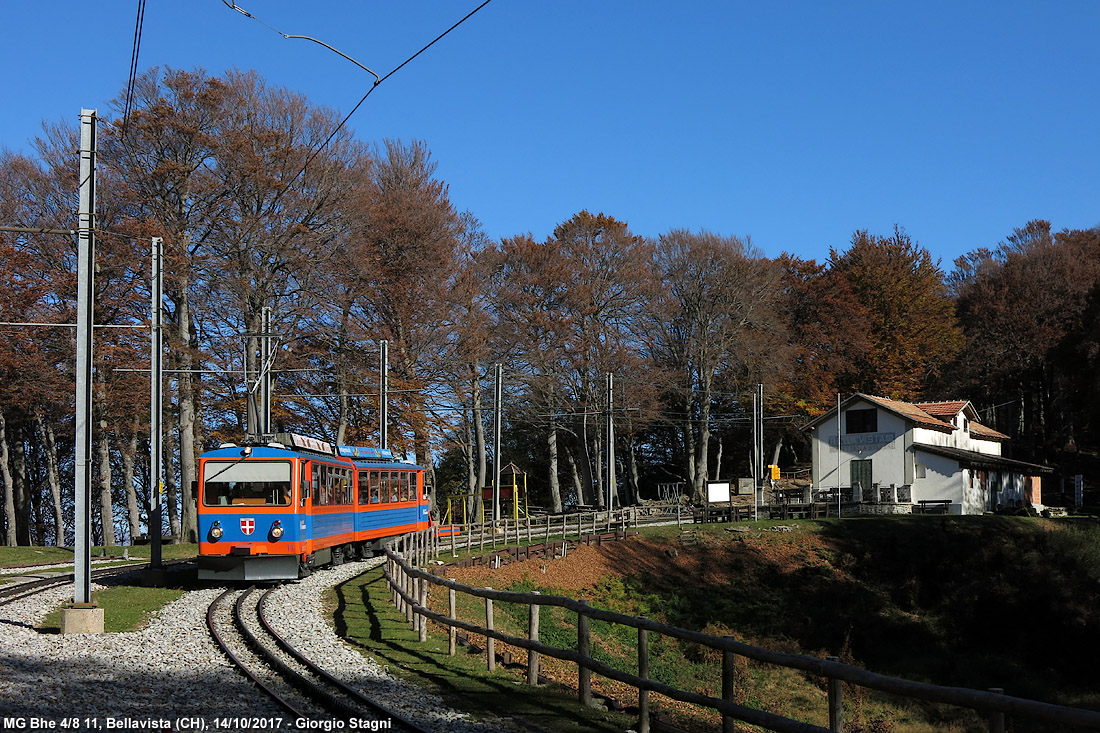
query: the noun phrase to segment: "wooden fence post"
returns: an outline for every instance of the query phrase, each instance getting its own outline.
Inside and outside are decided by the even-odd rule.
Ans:
[[[452,522],[451,527],[451,550],[452,558],[457,557],[456,546],[456,537],[455,526]]]
[[[404,568],[400,565],[398,565],[396,578],[397,582],[397,586],[395,590],[397,597],[397,606],[399,613],[404,614],[405,612],[405,601],[401,592],[404,591],[406,583],[406,574]]]
[[[535,642],[539,642],[540,606],[533,602],[529,607],[529,640]],[[529,686],[537,686],[539,674],[539,653],[533,649],[528,651],[527,679]],[[534,591],[534,595],[539,595],[539,591]]]
[[[842,733],[843,729],[842,698],[842,680],[830,677],[828,679],[828,700],[830,724],[830,731],[837,733]],[[826,661],[839,662],[839,658],[834,656],[827,656]]]
[[[414,604],[419,594],[419,579],[409,576],[406,591],[413,601],[406,604],[406,611],[407,621],[411,623],[414,630],[417,630],[418,617],[414,609]]]
[[[735,691],[736,687],[735,672],[735,654],[731,651],[723,650],[722,683],[722,699],[731,703],[735,701]],[[735,719],[729,716],[723,715],[723,733],[734,733],[735,729]],[[727,639],[733,639],[733,636],[726,636]]]
[[[1003,712],[999,711],[991,711],[988,716],[989,729],[990,733],[1005,733],[1005,716]],[[1004,695],[1004,688],[989,688],[989,692]]]
[[[578,689],[580,701],[584,706],[592,707],[591,683],[591,672],[585,665],[590,656],[590,642],[589,619],[583,609],[578,611],[577,627],[578,639],[578,650],[581,660],[578,665]],[[581,601],[581,606],[587,606],[585,602]]]
[[[495,671],[496,667],[495,650],[495,639],[487,633],[486,638],[487,662],[487,668],[490,672]],[[485,600],[486,624],[487,631],[494,631],[493,600],[487,597]],[[489,587],[488,590],[493,590]]]
[[[638,677],[644,680],[649,680],[649,655],[648,630],[639,627],[638,632]],[[639,714],[639,733],[649,733],[650,729],[649,712],[649,690],[639,688],[638,696]]]
[[[422,609],[427,609],[428,604],[429,584],[426,580],[421,580],[420,586],[419,603]],[[419,641],[423,642],[427,641],[427,631],[428,617],[422,614],[419,617]]]
[[[405,576],[403,568],[398,564],[395,569],[395,586],[394,590],[396,601],[396,605],[398,612],[403,614],[405,610],[404,600],[401,593],[405,585]]]
[[[448,606],[449,610],[448,615],[451,621],[457,620],[456,613],[456,592],[454,588],[448,588]],[[448,655],[453,657],[456,653],[456,642],[457,630],[455,626],[451,625],[448,628]]]

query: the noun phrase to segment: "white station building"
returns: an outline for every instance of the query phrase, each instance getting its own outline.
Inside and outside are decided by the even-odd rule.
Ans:
[[[1050,468],[1001,457],[1002,445],[1010,438],[977,422],[977,412],[969,401],[910,403],[857,393],[829,412],[812,421],[807,428],[812,431],[812,478],[815,489],[839,491],[842,501],[881,507],[880,513],[906,513],[914,511],[946,511],[953,514],[976,514],[1011,507],[1029,507],[1042,510],[1040,476],[1051,472]]]

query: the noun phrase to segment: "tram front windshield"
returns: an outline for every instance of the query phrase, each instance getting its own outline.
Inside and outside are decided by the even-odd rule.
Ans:
[[[209,506],[254,505],[288,506],[291,499],[291,463],[283,461],[214,462],[209,461],[204,464],[203,504]]]

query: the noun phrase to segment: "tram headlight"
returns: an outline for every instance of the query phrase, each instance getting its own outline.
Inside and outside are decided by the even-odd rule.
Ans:
[[[272,538],[277,539],[281,538],[283,535],[283,529],[279,520],[276,520],[273,524],[270,533]]]
[[[223,530],[220,525],[220,521],[214,521],[209,532],[210,537],[215,540],[220,539],[223,535]]]

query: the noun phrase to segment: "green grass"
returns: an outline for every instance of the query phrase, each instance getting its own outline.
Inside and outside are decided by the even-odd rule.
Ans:
[[[145,627],[153,613],[182,596],[187,588],[152,588],[124,585],[118,585],[92,593],[92,600],[104,609],[104,632],[128,632],[138,630]],[[61,609],[57,609],[45,617],[38,630],[45,633],[59,633],[61,624]]]
[[[12,568],[28,565],[72,563],[74,558],[73,547],[2,546],[0,550],[0,568]],[[147,544],[136,546],[115,546],[109,547],[93,546],[90,551],[90,555],[93,560],[105,555],[121,557],[126,553],[133,560],[148,560],[150,556],[150,548]],[[181,544],[177,545],[165,544],[162,548],[162,560],[172,560],[192,558],[196,556],[198,549],[197,544]]]
[[[446,634],[440,627],[430,626],[428,641],[422,644],[403,616],[393,608],[380,568],[353,579],[331,590],[328,599],[335,607],[334,618],[337,632],[368,656],[389,667],[390,671],[418,684],[423,684],[433,689],[456,708],[520,717],[546,730],[569,732],[600,731],[620,733],[631,726],[632,720],[617,713],[584,708],[577,702],[575,694],[557,685],[530,687],[526,685],[523,670],[499,667],[493,674],[487,671],[485,652],[459,646],[455,657],[448,656]],[[480,619],[484,620],[483,604]]]
[[[182,573],[173,572],[167,575],[172,587],[154,588],[126,585],[112,586],[93,593],[92,600],[104,608],[104,628],[106,632],[126,632],[143,628],[151,615],[168,603],[177,599],[186,591],[198,588],[193,571]],[[0,546],[0,568],[18,568],[22,566],[68,563],[68,567],[58,569],[72,571],[73,549],[53,547]],[[115,547],[97,547],[91,548],[91,560],[106,556],[122,557],[125,551],[131,560],[149,560],[149,546]],[[162,559],[167,562],[196,557],[197,544],[166,545],[162,546]],[[61,610],[57,609],[44,619],[39,630],[46,633],[59,633]],[[0,582],[14,582],[18,577],[18,573],[0,578]],[[95,563],[95,569],[124,563]]]

